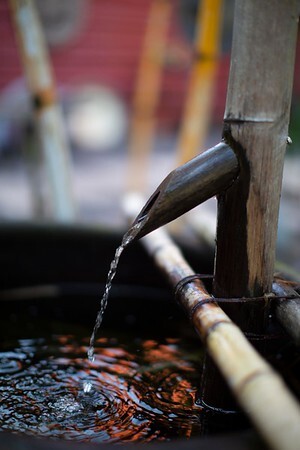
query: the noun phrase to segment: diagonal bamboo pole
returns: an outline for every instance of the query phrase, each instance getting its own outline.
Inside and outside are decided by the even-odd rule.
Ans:
[[[177,290],[178,298],[190,317],[197,332],[205,344],[208,351],[224,376],[230,388],[238,401],[270,448],[276,450],[295,450],[299,448],[300,432],[300,406],[289,391],[281,378],[273,369],[254,349],[240,330],[216,303],[203,303],[213,299],[205,289],[201,281],[197,279],[183,285]],[[172,287],[179,286],[180,281],[196,274],[184,259],[179,249],[161,228],[140,240]]]
[[[37,11],[33,0],[10,0],[10,4],[14,21],[28,87],[31,93],[37,127],[47,169],[51,189],[54,212],[56,219],[62,221],[75,220],[75,208],[71,188],[70,169],[71,165],[69,148],[67,144],[61,111],[57,102],[54,81],[43,33]]]
[[[196,274],[184,259],[179,249],[171,240],[164,230],[160,229],[144,237],[141,241],[154,260],[156,264],[173,287],[177,286],[177,296],[191,319],[193,324],[215,362],[224,376],[230,388],[238,401],[266,442],[273,450],[297,450],[300,437],[300,406],[287,388],[281,378],[272,368],[254,349],[237,326],[230,319],[216,303],[203,303],[207,301],[214,300],[205,289],[201,281],[197,279],[185,284],[179,284],[182,280]]]
[[[149,13],[139,67],[133,102],[133,114],[129,139],[129,156],[128,179],[128,187],[129,191],[142,191],[145,187],[145,169],[152,146],[155,129],[155,115],[160,95],[161,89],[163,64],[166,48],[166,39],[169,26],[172,8],[172,3],[168,0],[152,0]]]
[[[220,38],[222,14],[222,0],[202,0],[199,4],[196,23],[196,31],[194,60],[190,76],[188,89],[178,141],[178,154],[179,164],[183,164],[195,156],[204,145],[209,125],[211,114],[213,91],[217,66]]]

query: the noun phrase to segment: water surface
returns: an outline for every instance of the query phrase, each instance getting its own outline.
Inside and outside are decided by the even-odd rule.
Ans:
[[[70,439],[79,441],[102,442],[137,441],[148,442],[153,440],[164,441],[180,437],[187,438],[200,433],[200,407],[196,405],[196,400],[199,378],[200,355],[197,346],[181,339],[169,338],[155,340],[130,336],[117,338],[102,337],[95,342],[95,361],[89,361],[86,357],[89,341],[88,337],[78,339],[71,335],[55,335],[50,337],[38,339],[24,339],[5,344],[0,351],[0,429],[33,435],[42,435],[57,439]]]

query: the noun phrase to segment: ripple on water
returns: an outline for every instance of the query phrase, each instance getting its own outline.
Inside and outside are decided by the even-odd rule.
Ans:
[[[88,339],[78,342],[71,336],[54,336],[47,342],[39,340],[29,340],[0,353],[0,392],[2,401],[0,408],[0,429],[60,439],[73,439],[81,441],[102,442],[168,440],[177,437],[189,437],[200,432],[200,408],[194,403],[199,379],[198,365],[193,364],[195,350],[173,340],[159,342],[152,340],[139,340],[135,343],[121,344],[115,339],[100,338],[95,348],[95,361],[87,361],[86,355]]]

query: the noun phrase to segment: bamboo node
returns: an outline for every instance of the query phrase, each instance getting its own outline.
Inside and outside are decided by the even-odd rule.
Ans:
[[[223,297],[203,296],[203,298],[193,307],[192,311],[196,310],[201,305],[207,303],[240,303],[257,302],[275,300],[285,300],[296,299],[300,298],[300,295],[294,294],[279,295],[273,292],[257,297],[228,297],[230,298]],[[201,281],[207,279],[213,279],[213,275],[207,274],[202,274],[198,273],[196,274],[190,275],[183,278],[176,284],[174,291],[174,295],[176,300],[178,300],[183,290],[187,285],[196,281]],[[164,246],[160,245],[155,250],[155,252],[159,250]]]
[[[231,298],[215,297],[204,291],[203,295],[199,295],[197,303],[192,306],[186,306],[181,297],[188,285],[196,282],[200,283],[205,279],[213,279],[213,276],[208,274],[202,274],[199,273],[195,274],[189,275],[181,279],[176,285],[174,291],[175,300],[179,304],[184,307],[191,322],[193,323],[195,314],[202,306],[206,304],[233,303],[260,303],[264,301],[266,306],[275,300],[284,300],[299,299],[300,295],[287,293],[282,295],[277,294],[273,292],[262,295],[264,296],[254,297],[235,297]],[[252,338],[261,340],[262,339],[266,339],[265,335],[250,333],[247,334],[252,334]],[[160,244],[155,252],[163,247]],[[279,337],[272,336],[272,340]],[[266,338],[271,340],[271,337]],[[195,285],[196,288],[200,286]]]
[[[202,279],[212,279],[213,277],[212,275],[204,274],[192,274],[194,275],[190,275],[183,278],[176,284],[174,291],[175,298],[177,299],[180,294],[182,290],[186,285],[195,281],[198,280],[202,281]],[[207,300],[209,301],[213,301],[212,298],[208,297]]]
[[[212,297],[205,297],[200,300],[193,306],[189,312],[189,318],[193,323],[194,316],[197,310],[205,304],[210,303],[210,304],[215,303],[216,305],[216,299],[215,299]]]
[[[42,89],[35,93],[32,98],[32,102],[35,110],[40,111],[56,103],[56,94],[53,88],[47,88],[46,89]]]
[[[236,392],[241,394],[242,396],[242,394],[245,388],[259,377],[267,377],[267,378],[276,376],[272,370],[268,368],[264,369],[259,369],[255,370],[251,373],[250,373],[243,379],[240,382],[236,387]]]

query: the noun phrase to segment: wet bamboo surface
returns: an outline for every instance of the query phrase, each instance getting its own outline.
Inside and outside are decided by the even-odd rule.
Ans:
[[[199,3],[196,24],[196,32],[194,48],[194,61],[192,66],[181,127],[179,132],[178,145],[178,163],[183,164],[195,156],[202,147],[203,150],[210,122],[213,97],[220,42],[222,15],[222,0],[204,0]]]
[[[133,111],[129,142],[128,190],[131,192],[137,191],[145,191],[146,184],[145,179],[146,168],[148,167],[148,160],[152,147],[155,131],[155,115],[161,91],[162,76],[167,40],[167,35],[169,27],[172,9],[172,3],[168,0],[152,0],[150,7],[138,71],[133,104]]]
[[[33,0],[10,0],[10,4],[25,74],[32,101],[37,128],[47,170],[52,197],[52,208],[56,219],[60,221],[72,221],[75,217],[75,207],[71,187],[71,180],[70,169],[71,165],[69,148],[67,144],[62,114],[57,101],[55,86],[48,53],[42,28],[35,5]]]
[[[142,243],[168,281],[170,285],[177,288],[177,298],[183,306],[211,356],[223,375],[237,400],[251,420],[269,447],[275,450],[295,450],[299,448],[300,436],[300,406],[280,377],[273,369],[254,349],[241,331],[229,318],[216,303],[210,303],[213,299],[207,291],[201,281],[197,279],[185,284],[177,284],[187,277],[195,275],[195,273],[184,259],[179,249],[171,240],[164,230],[160,229],[143,238]]]

